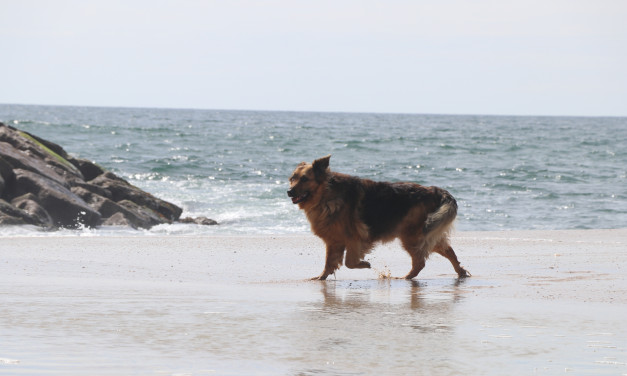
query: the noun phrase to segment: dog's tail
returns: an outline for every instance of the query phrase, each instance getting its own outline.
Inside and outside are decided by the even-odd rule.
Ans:
[[[428,215],[423,230],[423,234],[427,235],[432,232],[443,232],[444,228],[450,227],[455,219],[457,214],[457,203],[453,196],[448,191],[441,189],[439,189],[441,196],[441,200],[440,205],[435,212]]]
[[[424,250],[428,252],[438,243],[444,238],[448,238],[450,232],[457,214],[457,203],[453,196],[448,191],[437,188],[441,196],[440,206],[433,212],[428,215],[423,228],[424,244]]]

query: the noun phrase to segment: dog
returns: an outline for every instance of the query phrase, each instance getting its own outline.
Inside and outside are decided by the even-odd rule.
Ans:
[[[309,162],[302,162],[295,169],[289,179],[288,197],[304,211],[311,225],[312,232],[326,243],[326,259],[323,272],[313,280],[324,280],[344,263],[350,269],[371,268],[370,263],[363,260],[365,255],[370,253],[376,243],[387,242],[399,238],[403,247],[411,256],[412,264],[411,271],[403,278],[411,280],[424,268],[427,257],[435,251],[449,260],[460,278],[469,277],[470,273],[461,266],[449,241],[449,234],[458,211],[456,200],[448,191],[434,186],[429,187],[407,182],[379,182],[331,171],[329,167],[330,155]]]

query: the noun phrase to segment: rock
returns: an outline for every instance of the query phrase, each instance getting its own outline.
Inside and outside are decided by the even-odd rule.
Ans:
[[[73,158],[69,158],[69,162],[79,169],[83,176],[85,181],[93,180],[94,179],[105,172],[101,167],[95,164],[90,161],[83,159]]]
[[[7,158],[13,158],[9,162],[16,168],[21,168],[48,175],[52,178],[61,182],[67,180],[84,179],[80,171],[75,166],[65,159],[66,153],[60,146],[38,138],[30,134],[2,124],[0,127],[0,143],[5,143],[14,147],[10,148],[5,145],[0,145],[0,157],[5,150],[8,154]],[[62,176],[61,181],[56,176],[52,175],[50,171],[54,171],[55,175]],[[15,150],[17,153],[10,153]]]
[[[11,201],[11,205],[19,209],[22,209],[33,217],[37,219],[40,224],[46,227],[54,227],[54,222],[49,214],[40,204],[37,197],[31,193],[26,194],[15,198]]]
[[[104,188],[92,184],[81,182],[77,182],[73,185],[72,190],[74,190],[74,188],[82,188],[87,191],[94,194],[111,199],[112,197],[112,193],[108,190]],[[82,198],[86,201],[89,201],[84,198]]]
[[[41,159],[37,155],[30,152],[13,148],[9,143],[0,142],[0,158],[4,159],[13,169],[21,169],[30,171],[46,177],[56,182],[69,188],[69,185],[65,177],[59,174],[52,166],[47,163],[45,159]]]
[[[110,226],[127,227],[131,227],[135,228],[131,222],[129,222],[127,218],[121,213],[115,213],[115,214],[108,218],[104,219],[102,226]]]
[[[57,144],[44,139],[42,139],[30,133],[24,131],[20,131],[24,135],[38,143],[59,156],[64,159],[67,160],[69,156],[66,152],[61,146]],[[64,164],[68,163],[63,162]]]
[[[126,218],[133,219],[143,214],[137,213],[130,210],[126,207],[120,204],[116,203],[109,199],[104,198],[99,202],[94,204],[94,208],[99,211],[102,215],[106,217],[110,217],[117,213],[122,215]],[[149,228],[149,226],[138,226],[140,227]],[[137,227],[136,225],[132,227]]]
[[[24,225],[29,224],[22,219],[18,217],[14,217],[4,213],[0,210],[0,225]]]
[[[0,213],[0,224],[35,224],[39,226],[74,227],[83,226],[94,227],[103,223],[130,226],[136,228],[149,228],[157,224],[170,223],[179,219],[182,209],[173,204],[158,198],[146,192],[88,160],[72,157],[60,146],[31,134],[0,123],[0,197],[3,202]]]
[[[34,217],[27,212],[21,209],[17,208],[4,200],[0,199],[0,224],[9,225],[21,225],[26,224],[41,225],[37,218]]]
[[[164,223],[158,219],[160,218],[153,219],[151,215],[147,215],[141,207],[133,203],[130,204],[121,202],[117,203],[105,197],[103,197],[88,191],[80,187],[73,187],[71,190],[82,198],[94,209],[100,213],[103,218],[110,218],[117,214],[122,215],[130,227],[137,228],[149,228],[158,223]]]
[[[79,186],[75,186],[70,189],[72,193],[73,193],[79,197],[89,205],[92,207],[94,206],[94,203],[98,202],[102,199],[104,199],[105,198],[84,188]]]
[[[216,221],[203,216],[195,218],[190,217],[186,217],[179,220],[179,222],[187,224],[211,225],[218,225],[218,221],[217,223]]]
[[[138,205],[148,208],[160,214],[165,220],[169,222],[177,220],[180,216],[182,212],[181,208],[163,200],[157,198],[149,194],[130,184],[124,180],[119,178],[110,172],[107,172],[88,182],[89,183],[106,189],[112,193],[112,200],[118,202],[121,200],[126,200],[131,201]]]
[[[37,196],[40,204],[50,215],[55,226],[73,228],[82,225],[90,227],[94,227],[100,224],[101,215],[93,209],[82,199],[65,186],[56,181],[29,171],[21,169],[14,170],[16,178],[15,191],[15,195],[22,195],[28,193],[32,193]]]
[[[0,197],[2,197],[5,188],[14,178],[14,174],[11,165],[7,162],[0,156]]]
[[[127,213],[132,213],[132,215],[125,216],[135,227],[148,229],[155,225],[165,223],[172,223],[170,222],[164,222],[162,216],[158,213],[154,211],[149,208],[141,206],[132,201],[128,200],[123,200],[118,202],[119,205],[127,209]]]

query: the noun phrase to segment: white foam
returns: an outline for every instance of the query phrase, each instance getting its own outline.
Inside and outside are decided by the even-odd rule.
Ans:
[[[0,365],[15,365],[21,363],[19,362],[21,361],[12,359],[4,358],[0,358]]]

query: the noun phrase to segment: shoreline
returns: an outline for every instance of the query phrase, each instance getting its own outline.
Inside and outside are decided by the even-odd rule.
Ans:
[[[0,241],[0,337],[5,345],[0,351],[0,370],[27,375],[58,373],[71,375],[158,374],[299,375],[374,374],[502,374],[504,369],[511,374],[592,373],[602,375],[627,374],[627,330],[623,317],[627,309],[627,229],[585,230],[454,232],[451,242],[461,262],[473,276],[459,280],[448,260],[434,254],[414,281],[384,278],[404,276],[410,266],[409,258],[397,242],[377,246],[366,258],[373,264],[371,270],[350,270],[343,267],[325,282],[307,280],[320,273],[324,260],[324,244],[312,234],[195,236],[91,236],[2,237]]]
[[[112,271],[102,267],[109,259],[117,259],[130,268],[137,267],[155,257],[167,256],[162,262],[175,262],[197,274],[187,274],[185,279],[200,283],[267,283],[279,281],[301,282],[319,274],[324,262],[324,242],[310,233],[298,234],[252,235],[229,234],[225,235],[154,235],[110,236],[70,235],[37,237],[19,236],[1,238],[0,256],[5,262],[0,268],[2,279],[11,279],[10,259],[17,256],[25,261],[23,271],[32,263],[39,263],[44,276],[55,278],[59,273],[84,277],[86,268],[103,276]],[[535,280],[547,281],[558,280],[561,272],[569,283],[615,279],[625,282],[623,264],[627,266],[627,229],[599,229],[595,230],[553,230],[459,231],[452,234],[452,244],[462,265],[466,266],[472,275],[467,281],[483,279],[499,280],[508,275],[515,275],[531,285],[536,285]],[[377,280],[404,276],[410,267],[410,259],[397,240],[389,243],[379,244],[364,258],[372,263],[372,269],[352,270],[342,266],[329,280]],[[426,266],[414,280],[445,278],[456,278],[453,268],[444,258],[434,253],[427,261]],[[69,262],[66,266],[82,262],[80,270],[55,270],[55,264],[48,262],[53,258]],[[570,298],[604,300],[605,294],[589,296],[585,295],[567,294]],[[608,300],[627,303],[627,287],[624,294],[617,294]],[[143,269],[160,268],[162,263],[141,265]],[[207,263],[204,267],[193,263],[199,259]],[[255,259],[254,265],[249,264],[250,259]],[[133,279],[137,279],[137,275],[127,275]],[[16,277],[24,273],[15,272]]]

